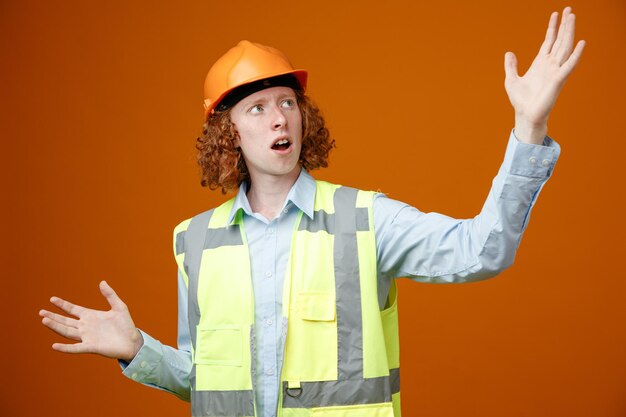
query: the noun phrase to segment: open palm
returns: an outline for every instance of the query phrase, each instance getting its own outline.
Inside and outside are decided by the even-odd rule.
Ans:
[[[575,16],[567,6],[563,12],[561,22],[557,32],[558,12],[552,13],[544,41],[538,53],[527,72],[523,76],[519,76],[517,69],[517,60],[514,53],[508,51],[505,55],[505,88],[511,103],[515,110],[516,118],[522,118],[528,124],[537,125],[546,124],[550,113],[563,86],[580,59],[585,44],[584,40],[579,41],[574,50]]]
[[[41,310],[39,314],[43,317],[42,323],[46,326],[60,335],[78,342],[71,344],[56,343],[51,347],[58,351],[68,353],[92,353],[111,358],[116,358],[130,361],[136,354],[143,342],[142,338],[136,328],[126,305],[106,282],[102,281],[100,285],[100,290],[112,309],[105,311],[95,310],[76,305],[57,297],[52,297],[50,301],[54,305],[75,318],[68,317],[45,310]]]

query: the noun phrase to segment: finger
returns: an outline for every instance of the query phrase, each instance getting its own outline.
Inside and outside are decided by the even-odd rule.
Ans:
[[[54,350],[65,353],[92,353],[84,343],[69,344],[53,343],[52,347]]]
[[[550,17],[548,27],[544,41],[541,47],[539,52],[543,54],[547,54],[549,53],[554,42],[556,38],[558,18],[558,12],[553,12]]]
[[[561,67],[560,72],[561,70],[561,77],[564,82],[577,65],[581,57],[586,44],[586,40],[580,40],[577,44],[574,50],[565,63]]]
[[[567,59],[571,53],[573,48],[575,32],[575,15],[571,13],[568,17],[568,23],[567,21],[566,31],[561,46],[556,55],[556,59],[559,65],[562,65]]]
[[[571,11],[571,7],[568,6],[564,9],[562,14],[561,21],[558,31],[556,40],[551,50],[551,53],[558,51],[563,40],[565,30],[567,21],[567,16],[568,17]]]
[[[102,294],[106,299],[112,309],[117,310],[126,308],[125,304],[117,295],[114,290],[110,287],[106,281],[100,281],[100,290]]]
[[[74,319],[70,318],[45,310],[41,310],[39,313],[40,316],[47,318],[69,327],[77,328],[78,321]]]
[[[77,329],[72,327],[67,326],[53,320],[47,317],[42,318],[42,322],[44,325],[58,334],[69,339],[81,341],[81,338],[79,334]]]
[[[72,303],[62,299],[58,297],[52,297],[50,300],[52,304],[53,304],[65,312],[71,315],[78,317],[86,310],[84,307],[78,306]]]
[[[512,52],[506,52],[505,55],[505,59],[504,64],[505,74],[506,78],[512,80],[518,78],[519,76],[517,69],[517,60],[515,54]]]

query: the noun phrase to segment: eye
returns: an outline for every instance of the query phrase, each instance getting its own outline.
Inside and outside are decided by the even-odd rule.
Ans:
[[[281,107],[286,108],[291,108],[295,106],[295,100],[293,99],[286,99],[281,103]]]
[[[263,109],[262,105],[258,104],[253,106],[249,109],[249,112],[253,114],[257,114],[261,113]]]

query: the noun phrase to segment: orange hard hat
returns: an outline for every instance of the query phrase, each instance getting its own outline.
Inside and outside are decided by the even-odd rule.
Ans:
[[[277,49],[248,41],[242,40],[216,61],[207,74],[204,85],[204,98],[205,118],[212,113],[223,99],[236,88],[261,80],[289,74],[293,76],[302,92],[306,89],[308,71],[301,69],[294,69],[284,54]],[[266,84],[265,88],[272,85]],[[257,90],[264,88],[260,86]]]

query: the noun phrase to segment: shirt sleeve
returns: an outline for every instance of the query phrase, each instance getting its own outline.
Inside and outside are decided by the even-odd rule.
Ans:
[[[480,213],[472,219],[456,219],[437,213],[424,213],[404,203],[390,199],[381,194],[376,195],[373,208],[377,247],[379,282],[388,288],[390,278],[408,277],[415,281],[435,283],[456,283],[480,280],[494,276],[512,264],[522,235],[527,226],[531,210],[544,184],[551,175],[560,153],[560,146],[546,135],[543,145],[526,144],[519,141],[511,131],[504,159]]]
[[[190,386],[189,377],[192,366],[190,348],[190,340],[187,311],[187,300],[188,296],[182,275],[179,270],[178,275],[178,350],[163,344],[146,333],[140,330],[144,341],[143,345],[135,357],[130,363],[119,361],[124,375],[142,384],[167,391],[186,401],[190,401]]]

